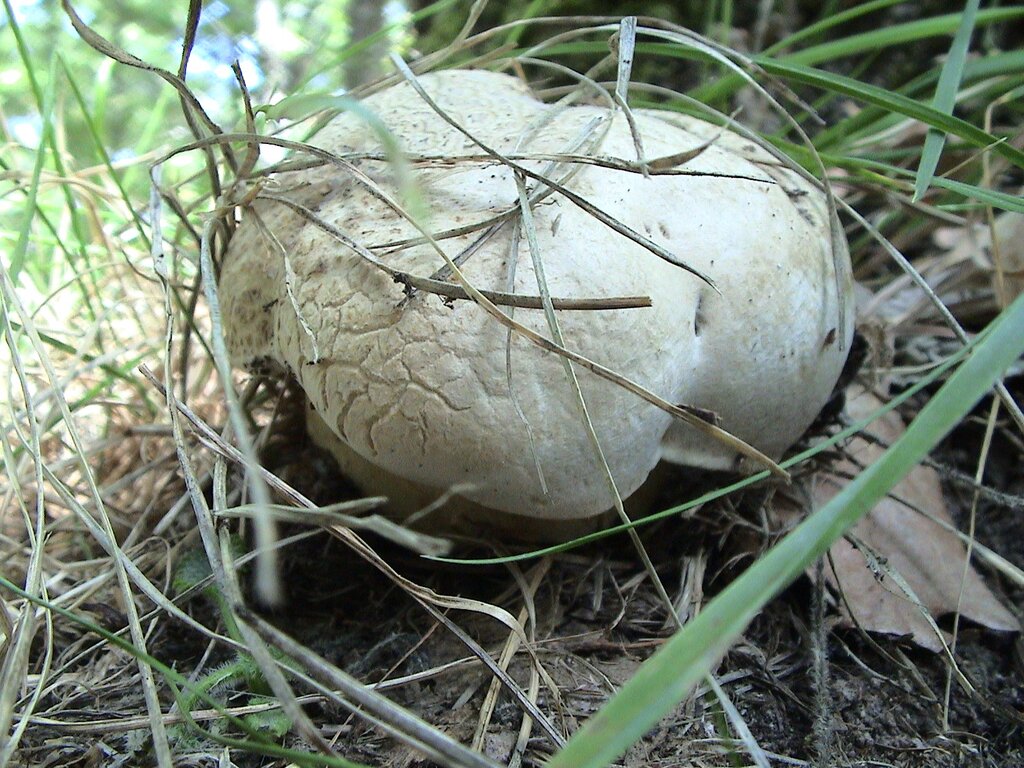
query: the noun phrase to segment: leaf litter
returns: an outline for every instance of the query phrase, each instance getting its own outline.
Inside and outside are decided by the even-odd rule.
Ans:
[[[979,624],[998,631],[1020,631],[1020,623],[985,584],[973,566],[966,567],[967,549],[947,508],[938,472],[930,466],[919,465],[878,505],[829,550],[825,573],[829,586],[837,592],[835,599],[840,625],[879,633],[911,637],[919,646],[935,652],[945,650],[949,637],[935,626],[938,619],[957,612]],[[845,484],[847,479],[878,459],[887,447],[903,433],[905,426],[899,414],[890,411],[874,421],[867,433],[854,436],[844,448],[842,458],[810,479],[810,500],[815,508],[825,505]],[[870,390],[854,386],[848,394],[847,413],[851,422],[869,418],[885,404]],[[785,526],[805,513],[798,503],[783,501],[774,505],[775,523]]]

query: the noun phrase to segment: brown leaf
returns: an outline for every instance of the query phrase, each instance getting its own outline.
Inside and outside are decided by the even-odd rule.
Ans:
[[[1024,213],[1005,211],[996,215],[991,221],[970,221],[960,226],[943,227],[936,230],[933,240],[941,253],[929,261],[927,268],[929,283],[938,290],[946,304],[956,315],[958,307],[966,312],[973,307],[991,312],[1008,305],[1024,291]],[[924,296],[918,292],[916,299],[911,296],[913,289],[899,291],[899,299],[888,289],[891,299],[907,305],[915,301],[920,309]],[[895,313],[889,310],[890,317]]]
[[[995,218],[994,227],[995,241],[991,250],[996,269],[993,281],[1000,301],[1005,304],[1009,304],[1019,295],[1024,292],[1024,214],[1005,212]]]
[[[1020,631],[1020,624],[998,601],[971,566],[965,572],[966,548],[959,537],[940,523],[953,524],[944,501],[937,472],[927,466],[918,466],[893,488],[890,494],[855,526],[848,537],[864,549],[863,553],[847,539],[839,539],[830,550],[830,563],[826,564],[826,579],[841,592],[840,617],[845,626],[857,625],[869,631],[910,636],[916,644],[938,652],[944,646],[931,619],[955,612],[958,607],[962,615],[983,626],[1000,631]],[[859,435],[846,446],[849,457],[815,478],[812,494],[815,507],[821,508],[848,482],[842,475],[851,475],[880,458],[886,447]],[[852,420],[865,419],[884,404],[872,393],[855,387],[850,390],[847,409]],[[903,433],[905,426],[896,412],[891,412],[871,423],[868,433],[888,446]]]

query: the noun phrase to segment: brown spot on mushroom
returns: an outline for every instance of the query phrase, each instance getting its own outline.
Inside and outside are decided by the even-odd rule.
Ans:
[[[562,218],[562,214],[558,213],[552,221],[551,226],[551,234],[553,237],[557,235],[560,224]]]
[[[698,294],[696,304],[694,311],[694,316],[693,325],[695,337],[700,337],[704,329],[706,318],[706,314],[704,309],[706,290],[701,290]]]

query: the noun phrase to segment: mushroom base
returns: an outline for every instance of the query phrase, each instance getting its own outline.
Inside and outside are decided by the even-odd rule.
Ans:
[[[569,540],[611,525],[615,519],[614,512],[610,511],[592,517],[566,520],[544,519],[488,508],[464,498],[455,491],[432,487],[411,481],[384,470],[368,461],[353,450],[332,431],[314,409],[306,405],[306,426],[309,436],[317,446],[333,455],[342,474],[367,494],[385,496],[389,499],[384,511],[396,519],[408,521],[412,528],[433,534],[528,543],[551,543]],[[627,514],[631,517],[640,516],[648,511],[651,499],[648,485],[625,501]]]

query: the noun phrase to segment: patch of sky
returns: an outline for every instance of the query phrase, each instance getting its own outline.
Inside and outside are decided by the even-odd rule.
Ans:
[[[38,146],[40,140],[42,128],[42,122],[39,115],[13,115],[8,117],[6,123],[8,129],[15,140],[24,147],[34,148]]]
[[[20,26],[26,24],[43,23],[52,15],[47,3],[46,4],[40,0],[10,0],[10,2],[14,17]],[[7,26],[8,21],[4,13],[0,27]]]

